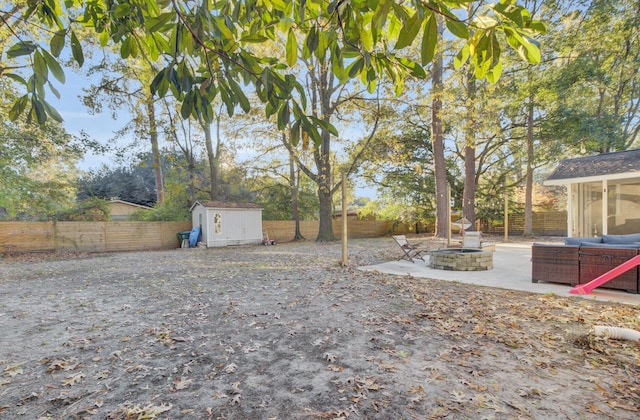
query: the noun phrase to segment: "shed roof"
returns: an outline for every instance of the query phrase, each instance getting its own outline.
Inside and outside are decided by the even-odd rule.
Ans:
[[[256,204],[252,203],[231,202],[221,201],[196,201],[191,207],[191,212],[198,204],[208,208],[212,208],[235,209],[262,209],[262,207]]]
[[[111,199],[110,198],[109,203],[114,203],[126,205],[133,207],[139,208],[141,209],[152,210],[153,208],[148,206],[130,202],[118,199]]]
[[[580,181],[585,182],[593,180],[612,179],[621,179],[635,177],[640,177],[640,149],[630,150],[562,160],[554,170],[547,178],[545,184],[550,185],[575,183]]]

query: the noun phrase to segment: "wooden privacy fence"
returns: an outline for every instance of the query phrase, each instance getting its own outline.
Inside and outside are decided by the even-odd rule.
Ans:
[[[390,232],[393,222],[387,221],[366,221],[348,220],[348,238],[368,238],[384,236]],[[263,229],[267,229],[270,238],[280,242],[292,240],[295,234],[295,221],[262,221]],[[307,239],[315,240],[318,234],[319,226],[319,221],[306,221],[300,221],[300,230],[302,235]],[[340,219],[333,221],[333,230],[337,238],[341,238],[342,232],[342,224]]]
[[[567,236],[567,215],[566,211],[556,211],[554,212],[534,212],[532,221],[533,235],[550,236]],[[509,214],[509,234],[518,235],[522,234],[524,230],[524,214]],[[504,221],[500,220],[495,223],[491,223],[488,221],[482,221],[481,226],[481,230],[485,233],[500,234],[504,234]]]
[[[0,252],[13,251],[73,251],[100,252],[163,249],[177,248],[179,244],[177,236],[178,232],[191,230],[191,221],[181,222],[108,222],[0,222]]]
[[[192,226],[190,221],[178,222],[124,222],[108,221],[104,222],[0,222],[0,252],[17,251],[75,251],[98,252],[143,250],[154,249],[169,249],[179,247],[177,232],[190,231]],[[416,233],[416,226],[385,221],[368,221],[348,220],[348,238],[366,238],[379,237],[392,234],[405,234]],[[566,212],[534,213],[533,227],[535,235],[551,235],[562,236],[566,235]],[[267,229],[270,239],[282,242],[293,240],[295,232],[295,221],[263,221],[263,228]],[[313,240],[317,237],[320,221],[300,221],[301,234],[307,239]],[[509,230],[511,234],[521,234],[523,230],[523,215],[515,214],[509,217]],[[502,234],[504,230],[503,221],[492,223],[482,221],[481,230],[486,233]],[[341,219],[333,220],[333,227],[336,237],[340,238],[342,234]],[[433,226],[418,226],[420,233],[433,232]]]

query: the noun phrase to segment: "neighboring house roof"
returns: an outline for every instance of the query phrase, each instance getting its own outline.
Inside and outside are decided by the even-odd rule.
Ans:
[[[559,164],[549,176],[544,183],[546,185],[555,185],[570,184],[579,182],[600,181],[607,179],[620,179],[640,177],[640,149],[636,149],[626,151],[602,154],[591,156],[563,160]]]
[[[359,216],[357,215],[359,215],[357,210],[347,210],[347,217]],[[342,211],[335,211],[333,215],[334,218],[342,217]]]
[[[118,199],[111,199],[110,201],[109,199],[109,203],[118,203],[135,207],[142,209],[146,209],[150,210],[154,208],[147,206],[134,203]]]
[[[192,211],[198,205],[208,208],[236,209],[262,209],[262,207],[256,204],[252,203],[229,202],[219,201],[197,201],[191,206],[190,211]]]

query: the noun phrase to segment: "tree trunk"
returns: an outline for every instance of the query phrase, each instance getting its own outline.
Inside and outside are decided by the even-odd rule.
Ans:
[[[527,158],[525,196],[524,228],[523,232],[523,236],[533,236],[533,216],[532,207],[533,185],[534,148],[534,137],[533,133],[534,127],[534,94],[530,94],[529,99],[527,121]]]
[[[213,148],[210,123],[205,122],[204,120],[200,120],[200,123],[203,129],[205,136],[205,143],[207,152],[211,182],[209,195],[211,200],[218,200],[219,196],[219,152],[220,148],[219,123],[219,117],[217,117],[217,140],[216,149]]]
[[[316,241],[320,242],[331,241],[335,241],[336,239],[333,229],[332,216],[332,195],[330,189],[320,184],[318,190],[320,218],[319,227],[319,232]]]
[[[293,240],[296,241],[305,239],[301,232],[300,227],[300,223],[298,207],[298,202],[299,174],[295,167],[295,160],[293,155],[293,151],[289,151],[289,156],[290,182],[291,201],[292,209],[292,218],[295,223],[295,232]],[[285,135],[283,132],[283,142],[286,141]]]
[[[465,173],[463,197],[463,215],[471,224],[470,230],[475,231],[475,202],[476,180],[476,159],[475,136],[476,123],[475,118],[475,96],[476,88],[475,81],[471,69],[467,69],[466,76],[467,88],[466,111],[465,147],[464,151]]]
[[[442,119],[443,62],[442,46],[441,43],[443,28],[442,19],[438,18],[438,32],[437,51],[434,58],[432,76],[432,111],[431,134],[433,145],[434,170],[436,193],[436,236],[442,238],[447,237],[450,222],[447,218],[449,204],[447,197],[446,163],[444,155],[444,145]]]
[[[164,200],[163,187],[163,180],[158,141],[157,126],[155,115],[155,110],[153,98],[149,96],[146,100],[147,110],[149,122],[149,129],[152,152],[152,166],[155,174],[156,196],[156,202],[158,205],[162,204]]]
[[[336,240],[333,228],[333,208],[332,195],[330,155],[329,151],[330,133],[325,130],[322,134],[323,140],[321,146],[321,150],[320,154],[317,158],[318,181],[319,215],[319,231],[316,241],[320,242]]]
[[[333,204],[332,200],[331,167],[330,156],[331,134],[326,130],[322,130],[321,134],[322,138],[319,151],[315,157],[318,176],[317,177],[318,193],[320,212],[319,231],[316,241],[320,242],[337,240],[333,230],[332,216]],[[319,85],[318,88],[321,119],[326,122],[330,122],[330,100],[331,90],[329,84],[329,71],[326,64],[320,65]]]

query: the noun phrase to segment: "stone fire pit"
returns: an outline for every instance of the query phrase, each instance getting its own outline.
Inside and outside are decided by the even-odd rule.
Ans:
[[[447,248],[430,252],[431,268],[444,270],[461,271],[483,271],[493,269],[493,252],[479,249],[465,248]]]

